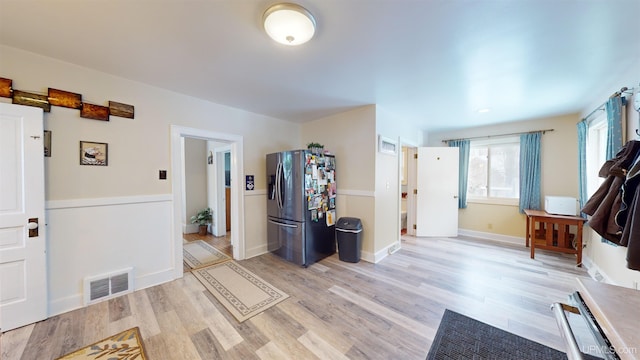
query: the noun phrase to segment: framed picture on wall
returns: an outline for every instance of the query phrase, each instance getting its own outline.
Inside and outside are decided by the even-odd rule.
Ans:
[[[80,141],[80,165],[108,166],[108,144],[106,143],[91,142],[85,141]]]
[[[51,157],[51,131],[47,130],[44,130],[44,136],[43,140],[44,146],[44,156],[47,157]]]

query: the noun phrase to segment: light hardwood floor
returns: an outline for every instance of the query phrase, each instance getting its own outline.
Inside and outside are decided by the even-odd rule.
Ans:
[[[268,254],[242,261],[241,265],[290,295],[289,299],[242,323],[238,323],[204,288],[190,272],[177,280],[67,313],[3,334],[1,341],[2,360],[23,359],[51,359],[131,327],[139,326],[150,359],[425,359],[445,307],[554,348],[563,350],[556,324],[549,307],[552,302],[565,301],[568,294],[575,290],[575,277],[588,277],[584,269],[575,267],[575,258],[569,255],[538,251],[535,260],[530,259],[528,249],[522,246],[469,238],[417,238],[405,236],[400,250],[377,264],[341,262],[336,254],[305,269]]]

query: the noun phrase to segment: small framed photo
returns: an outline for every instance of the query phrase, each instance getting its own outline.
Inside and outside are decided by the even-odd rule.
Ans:
[[[51,157],[51,137],[52,133],[48,130],[44,130],[44,136],[43,140],[44,146],[44,156],[47,157]]]
[[[106,143],[91,142],[85,141],[80,141],[80,165],[108,166],[108,144]]]

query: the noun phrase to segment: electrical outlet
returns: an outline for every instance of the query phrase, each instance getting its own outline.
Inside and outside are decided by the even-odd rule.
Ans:
[[[167,171],[165,170],[159,170],[159,179],[162,180],[166,180],[167,178]]]

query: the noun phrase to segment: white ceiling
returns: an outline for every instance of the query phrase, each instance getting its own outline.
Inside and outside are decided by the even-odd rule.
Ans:
[[[593,100],[593,89],[635,85],[610,83],[622,71],[640,67],[640,0],[305,0],[296,1],[313,13],[318,25],[316,35],[310,42],[299,47],[288,47],[271,41],[261,27],[261,15],[275,0],[0,0],[0,43],[130,79],[219,103],[295,122],[308,121],[367,104],[377,104],[400,119],[417,123],[426,130],[441,130],[580,112]],[[492,108],[490,113],[476,113],[480,108]]]

